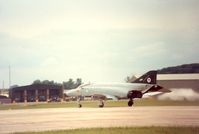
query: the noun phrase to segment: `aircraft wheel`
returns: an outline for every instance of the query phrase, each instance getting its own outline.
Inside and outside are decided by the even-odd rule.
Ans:
[[[100,101],[99,107],[102,108],[104,107],[104,102],[102,101]]]
[[[129,100],[128,102],[128,106],[131,107],[132,107],[134,103],[133,104],[133,100]]]
[[[79,104],[79,108],[83,107],[81,106],[83,105]]]
[[[103,108],[104,106],[104,104],[99,105],[100,108]]]

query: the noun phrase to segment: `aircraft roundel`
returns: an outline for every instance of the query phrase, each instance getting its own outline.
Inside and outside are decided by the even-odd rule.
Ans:
[[[147,78],[147,83],[150,83],[151,82],[151,78]]]

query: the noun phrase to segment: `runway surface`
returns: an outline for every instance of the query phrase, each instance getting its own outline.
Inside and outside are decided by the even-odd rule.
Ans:
[[[71,129],[80,128],[103,127],[111,127],[134,126],[199,126],[199,106],[155,106],[154,107],[148,106],[143,107],[136,107],[132,108],[128,107],[103,108],[61,108],[53,109],[55,108],[45,109],[39,109],[17,110],[4,110],[0,111],[0,133],[22,132],[27,131],[43,131],[48,130]]]

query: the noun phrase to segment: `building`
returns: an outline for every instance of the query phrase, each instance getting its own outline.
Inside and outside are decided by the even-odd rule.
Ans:
[[[9,97],[9,89],[0,89],[0,95],[4,96]]]
[[[32,85],[23,86],[17,87],[13,87],[15,88],[10,89],[9,93],[10,99],[11,97],[12,102],[40,102],[57,101],[62,101],[63,99],[63,90],[62,86],[58,85],[52,85],[38,84],[34,84]]]
[[[157,77],[157,83],[165,88],[170,89],[192,89],[197,92],[199,92],[199,74],[197,73],[193,73],[195,74],[158,74]]]

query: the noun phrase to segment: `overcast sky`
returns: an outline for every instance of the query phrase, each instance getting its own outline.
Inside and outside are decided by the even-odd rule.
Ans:
[[[126,76],[134,74],[141,74],[152,69],[161,69],[162,67],[173,66],[188,63],[199,63],[199,0],[0,0],[0,89],[4,83],[4,87],[8,87],[8,66],[11,65],[11,80],[12,84],[23,85],[31,84],[36,79],[44,80],[46,79],[58,82],[66,81],[70,78],[82,78],[84,82],[123,82]]]

